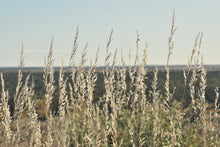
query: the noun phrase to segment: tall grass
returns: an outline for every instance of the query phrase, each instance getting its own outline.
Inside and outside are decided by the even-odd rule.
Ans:
[[[159,69],[155,68],[151,87],[147,87],[146,81],[147,77],[147,43],[144,47],[140,46],[140,35],[137,31],[136,48],[136,56],[133,65],[131,59],[131,55],[129,52],[129,68],[126,68],[126,64],[121,50],[121,65],[117,66],[117,49],[113,55],[111,48],[111,44],[113,36],[113,31],[111,31],[106,47],[105,69],[103,72],[105,89],[103,97],[100,97],[98,102],[94,102],[94,91],[97,80],[97,74],[96,70],[98,58],[99,47],[94,61],[91,61],[90,67],[87,71],[85,68],[87,43],[82,51],[80,63],[78,67],[76,65],[76,52],[79,50],[78,45],[78,27],[77,27],[72,51],[69,64],[69,68],[66,72],[61,65],[58,79],[54,79],[53,54],[53,40],[52,38],[48,56],[45,60],[45,66],[43,74],[43,79],[45,92],[44,101],[46,121],[39,121],[35,106],[36,102],[33,98],[34,92],[34,79],[29,75],[25,78],[22,73],[22,69],[24,65],[23,50],[23,45],[20,60],[18,74],[16,91],[13,100],[13,115],[8,104],[9,98],[9,94],[5,88],[3,73],[1,73],[1,90],[0,107],[1,119],[0,124],[1,130],[0,145],[9,147],[14,146],[58,146],[62,147],[67,146],[128,146],[151,146],[155,147],[160,146],[219,146],[219,106],[218,102],[219,96],[219,91],[217,87],[215,90],[216,96],[213,110],[208,110],[205,94],[205,90],[207,86],[206,71],[203,61],[200,56],[201,45],[202,41],[202,34],[199,34],[196,38],[188,64],[187,70],[183,72],[185,89],[184,87],[183,99],[188,89],[191,99],[191,104],[185,109],[182,103],[175,100],[174,96],[175,88],[171,89],[170,82],[170,76],[169,61],[174,50],[175,52],[174,39],[174,35],[176,30],[175,23],[175,15],[173,14],[171,29],[168,39],[168,54],[165,68],[166,72],[165,82],[159,90],[159,82],[157,77]],[[59,92],[58,99],[58,109],[57,113],[53,112],[51,105],[55,97],[54,92],[57,88]],[[147,89],[151,89],[149,95],[146,94]],[[71,77],[67,77],[68,73]],[[57,80],[58,85],[55,84]]]

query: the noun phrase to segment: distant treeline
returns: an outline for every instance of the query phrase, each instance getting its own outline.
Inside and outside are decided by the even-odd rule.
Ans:
[[[184,93],[185,86],[184,85],[184,80],[183,71],[177,70],[171,70],[170,75],[170,87],[171,91],[175,87],[174,95],[174,99],[175,99],[180,102],[182,102],[184,107],[187,107],[191,102],[190,94],[189,93],[188,86],[186,87],[185,94]],[[220,71],[208,71],[207,74],[206,100],[210,103],[214,103],[215,97],[215,92],[214,90],[216,87],[220,87]],[[34,80],[35,86],[34,91],[35,89],[35,93],[34,98],[39,100],[44,98],[45,89],[43,81],[43,72],[34,72],[30,73],[28,72],[24,72],[23,74],[23,78],[24,80],[29,73],[32,81],[33,80]],[[13,100],[17,83],[17,72],[4,72],[5,86],[9,93],[9,104],[12,110],[11,110],[13,113]],[[102,72],[97,72],[97,80],[96,85],[94,91],[94,95],[93,102],[96,103],[98,102],[100,98],[104,96],[105,90],[104,81]],[[51,108],[53,108],[54,112],[58,111],[57,110],[59,93],[58,92],[58,84],[59,72],[55,70],[54,76],[56,88],[53,101]],[[164,89],[164,85],[166,73],[162,70],[160,70],[158,74],[158,79],[159,87],[161,95],[163,95],[165,90]],[[151,87],[153,76],[153,70],[152,72],[151,70],[147,72],[145,83],[147,86],[146,94],[148,97],[150,91],[152,90]],[[66,78],[67,77],[71,77],[67,71],[65,74]],[[129,76],[127,76],[126,81],[129,82]],[[69,82],[72,79],[68,78]],[[68,87],[67,86],[67,91],[69,91]],[[148,100],[151,101],[150,97]]]

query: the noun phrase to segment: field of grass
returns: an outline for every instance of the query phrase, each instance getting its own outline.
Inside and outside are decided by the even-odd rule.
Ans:
[[[198,34],[187,66],[183,71],[183,84],[181,98],[174,98],[176,88],[174,80],[171,86],[170,77],[170,70],[169,61],[174,50],[174,42],[173,38],[176,30],[173,17],[171,29],[168,40],[168,52],[167,61],[165,65],[165,74],[163,84],[158,79],[158,69],[155,68],[150,84],[146,84],[148,70],[145,68],[147,64],[147,45],[142,48],[139,44],[139,34],[137,33],[136,47],[137,51],[134,63],[130,60],[128,66],[125,62],[122,54],[121,59],[121,66],[116,68],[116,58],[117,50],[113,55],[110,49],[113,31],[111,33],[106,48],[105,68],[103,71],[103,94],[94,102],[94,91],[97,81],[97,72],[98,50],[94,61],[88,69],[85,69],[86,53],[87,44],[82,51],[81,64],[76,67],[75,62],[78,49],[78,30],[77,28],[68,71],[69,76],[65,76],[62,64],[59,75],[56,79],[53,63],[53,39],[52,39],[48,56],[45,60],[45,65],[43,75],[43,97],[41,100],[34,98],[35,92],[35,82],[31,75],[24,76],[23,72],[24,60],[22,48],[17,78],[17,85],[13,97],[12,105],[9,106],[9,100],[10,94],[5,87],[4,75],[1,73],[0,124],[0,146],[33,146],[37,147],[42,146],[56,146],[60,147],[71,146],[75,147],[78,146],[134,146],[151,146],[155,147],[160,146],[170,146],[174,147],[179,146],[220,146],[219,131],[219,91],[217,86],[215,89],[214,104],[207,103],[206,95],[207,83],[207,72],[200,54],[202,39],[202,33]],[[57,112],[53,111],[52,104],[55,97],[58,97],[57,105]],[[190,102],[187,106],[183,104],[187,92],[190,98]],[[44,120],[39,120],[39,113],[44,115]],[[59,91],[55,96],[55,90]],[[147,89],[151,90],[146,93]]]

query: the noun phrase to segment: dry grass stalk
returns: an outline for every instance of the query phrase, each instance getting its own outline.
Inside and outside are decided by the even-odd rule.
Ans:
[[[63,59],[62,62],[59,74],[59,106],[58,110],[59,114],[59,118],[56,125],[57,125],[56,134],[56,138],[57,146],[63,146],[63,147],[67,146],[68,142],[68,127],[69,121],[70,120],[66,119],[66,112],[69,112],[68,107],[69,109],[69,103],[67,97],[66,88],[67,78],[64,79],[63,64]]]
[[[48,54],[47,61],[45,58],[45,64],[43,77],[44,81],[45,89],[45,98],[46,108],[47,126],[47,131],[46,136],[47,134],[45,145],[49,147],[53,145],[53,141],[52,132],[53,126],[52,121],[53,123],[53,118],[50,106],[52,102],[53,96],[55,90],[54,83],[54,74],[53,61],[52,57],[53,59],[53,38],[52,38],[50,46],[50,49]]]
[[[169,82],[170,82],[169,77],[169,63],[170,57],[172,53],[172,51],[174,47],[174,43],[173,39],[176,29],[174,25],[175,19],[175,11],[173,11],[173,13],[172,24],[170,33],[168,37],[168,54],[166,68],[166,76],[165,87],[166,95],[166,99],[165,103],[167,107],[169,107],[169,103],[171,98]]]
[[[75,68],[75,58],[78,47],[78,41],[79,27],[76,28],[76,33],[74,38],[74,42],[71,55],[70,57],[69,66],[70,68],[71,66],[73,71]]]
[[[38,120],[38,114],[36,112],[35,107],[35,103],[32,99],[32,98],[34,94],[34,90],[33,92],[34,87],[34,83],[32,80],[32,83],[30,87],[27,87],[25,92],[26,94],[26,98],[28,110],[28,119],[30,120],[29,124],[30,122],[30,128],[31,132],[30,141],[29,145],[32,146],[37,147],[42,145],[41,139],[42,141],[42,135],[40,126],[41,124]],[[28,83],[28,77],[26,81],[25,83]]]
[[[22,73],[22,69],[24,65],[24,59],[23,54],[24,48],[22,43],[22,48],[20,57],[19,70],[18,68],[17,82],[16,91],[14,97],[14,112],[13,117],[15,118],[22,113],[23,109],[24,101],[22,99],[22,91],[21,93],[22,85],[22,77],[23,77]]]
[[[200,116],[201,126],[202,134],[201,132],[202,138],[202,143],[205,147],[207,144],[206,144],[207,142],[206,138],[207,132],[207,127],[206,120],[207,122],[206,118],[207,120],[206,114],[206,110],[207,106],[205,98],[205,90],[207,85],[206,82],[206,72],[205,68],[203,64],[203,63],[202,61],[200,68],[201,71],[200,76],[200,81],[199,98],[200,100],[198,104],[198,107],[200,111],[199,118]]]
[[[46,104],[46,116],[48,116],[51,110],[50,109],[50,105],[52,102],[53,96],[54,90],[55,92],[54,81],[54,74],[53,61],[52,57],[53,59],[53,38],[52,38],[50,46],[50,49],[48,54],[47,61],[45,58],[45,65],[43,77],[44,81],[45,88],[46,92],[45,94],[46,102],[45,100]]]
[[[111,126],[110,122],[109,109],[110,99],[112,95],[113,91],[113,78],[114,80],[113,68],[110,72],[109,70],[110,60],[111,55],[110,46],[112,39],[113,29],[110,34],[109,39],[107,43],[106,53],[105,64],[106,68],[103,74],[104,74],[104,80],[106,93],[104,97],[105,97],[104,111],[105,115],[105,127],[106,127],[104,132],[105,136],[104,140],[105,142],[105,146],[107,146],[108,135],[109,135],[111,131],[110,132]]]
[[[152,146],[155,147],[157,146],[157,138],[159,131],[159,115],[158,117],[159,113],[159,95],[158,84],[157,79],[158,69],[156,68],[154,72],[154,78],[151,86],[152,88],[151,94],[153,99],[153,105],[152,109],[154,110],[152,110],[153,116],[153,126],[152,135],[153,139],[152,142]]]

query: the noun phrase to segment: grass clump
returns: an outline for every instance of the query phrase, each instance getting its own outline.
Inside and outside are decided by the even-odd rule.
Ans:
[[[151,146],[155,147],[160,146],[219,146],[219,106],[218,102],[219,96],[219,91],[217,87],[215,90],[215,102],[212,109],[208,109],[208,104],[206,98],[207,76],[207,72],[200,54],[202,39],[202,33],[197,36],[188,64],[187,69],[183,71],[183,79],[184,91],[181,98],[175,98],[175,85],[171,87],[169,61],[174,50],[174,36],[176,29],[174,23],[175,17],[173,13],[172,27],[168,39],[168,53],[165,71],[164,84],[158,80],[158,69],[155,68],[150,86],[146,85],[147,75],[147,44],[142,48],[139,44],[140,40],[140,36],[137,31],[136,47],[137,51],[134,63],[133,65],[131,59],[131,54],[129,54],[129,66],[127,67],[121,52],[121,66],[116,66],[117,49],[113,56],[110,48],[112,40],[113,31],[111,32],[106,47],[105,69],[102,74],[104,83],[103,92],[103,96],[98,99],[94,100],[95,90],[98,78],[97,65],[99,48],[97,51],[95,62],[91,62],[89,69],[85,69],[87,43],[83,49],[81,55],[80,65],[76,67],[76,53],[78,50],[78,28],[77,28],[69,64],[69,68],[66,72],[61,64],[58,80],[54,79],[53,54],[53,39],[52,39],[48,56],[45,60],[45,67],[43,73],[44,93],[42,98],[38,100],[34,94],[35,87],[33,78],[29,75],[24,78],[22,70],[24,65],[23,54],[23,46],[20,60],[18,73],[16,90],[14,95],[12,109],[10,109],[9,102],[9,94],[5,88],[3,73],[1,74],[0,123],[2,137],[0,137],[0,146],[58,146],[62,147],[67,146],[134,146]],[[176,99],[184,99],[187,91],[190,95],[191,103],[186,106]],[[57,101],[56,112],[52,106],[55,100]],[[55,95],[55,91],[58,91],[58,95]],[[37,111],[36,108],[42,109]]]

